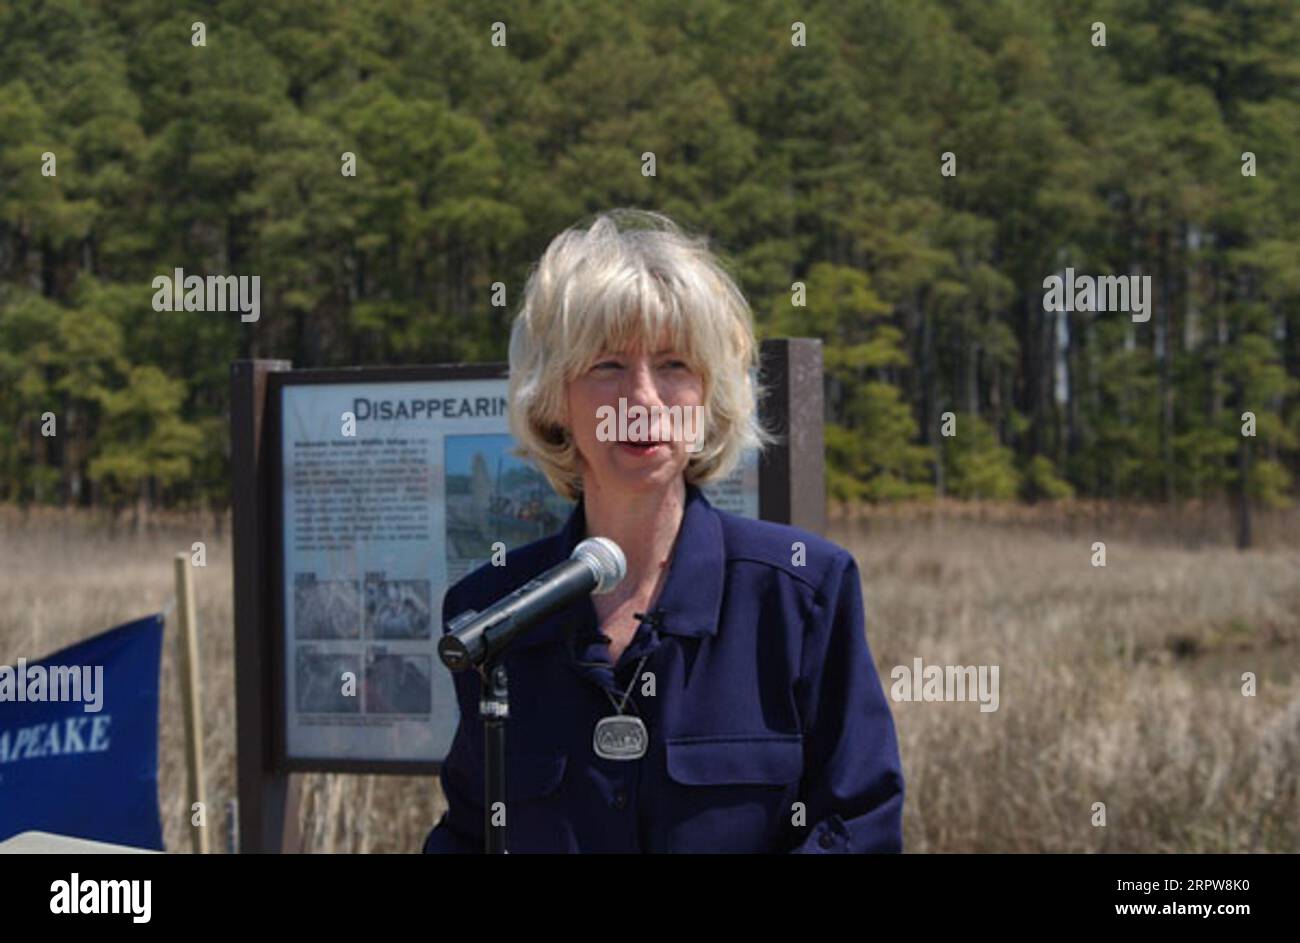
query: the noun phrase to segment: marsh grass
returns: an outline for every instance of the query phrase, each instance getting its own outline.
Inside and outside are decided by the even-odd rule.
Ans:
[[[975,703],[893,703],[907,782],[904,847],[910,852],[1300,851],[1300,522],[1295,511],[1260,512],[1255,520],[1256,550],[1234,550],[1229,509],[1194,505],[1171,508],[1078,503],[1026,507],[944,503],[833,510],[830,536],[856,554],[863,575],[869,642],[887,693],[892,666],[913,664],[1000,665],[1000,707],[983,714]],[[172,596],[171,556],[201,539],[207,546],[207,568],[196,570],[209,823],[214,851],[225,850],[226,803],[236,792],[231,570],[227,522],[207,516],[164,515],[146,534],[86,513],[0,509],[0,663],[38,657],[122,622],[166,608]],[[304,850],[315,852],[414,852],[445,807],[435,778],[304,774],[300,815]],[[161,722],[160,802],[167,848],[189,851],[185,771],[174,639],[169,634],[164,650]],[[1258,675],[1257,697],[1242,696],[1242,672]],[[1094,540],[1106,543],[1106,567],[1091,566]],[[1093,826],[1094,803],[1105,803],[1106,827]]]

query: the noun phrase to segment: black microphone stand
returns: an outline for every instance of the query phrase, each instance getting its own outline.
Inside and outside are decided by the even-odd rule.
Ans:
[[[484,734],[484,834],[486,854],[507,854],[506,839],[506,724],[509,714],[507,674],[503,658],[510,639],[527,626],[560,610],[570,596],[606,591],[623,578],[627,566],[618,545],[605,538],[591,538],[580,543],[569,560],[521,587],[483,614],[468,609],[452,620],[438,646],[439,658],[453,671],[466,670],[473,663],[479,673],[481,690],[479,708]],[[495,812],[501,811],[501,825],[494,824]]]
[[[479,666],[481,689],[479,708],[484,730],[485,758],[484,830],[485,838],[485,854],[506,854],[506,782],[505,778],[506,738],[506,723],[509,713],[507,674],[503,659],[493,659]],[[501,825],[493,824],[494,810],[499,807],[502,813]]]
[[[481,688],[479,708],[484,734],[484,769],[485,773],[484,818],[485,854],[508,854],[506,843],[507,828],[506,781],[506,722],[509,715],[508,679],[502,651],[500,656],[485,661],[478,666]],[[647,613],[634,613],[634,617],[657,628],[662,627],[663,611],[656,609]],[[493,819],[498,803],[502,813],[501,825],[494,824]]]

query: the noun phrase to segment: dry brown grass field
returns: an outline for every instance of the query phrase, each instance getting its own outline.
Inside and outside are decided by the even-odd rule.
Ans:
[[[1074,502],[1036,507],[940,504],[833,510],[830,536],[856,554],[863,574],[868,636],[886,691],[894,665],[999,665],[1000,708],[986,714],[973,702],[894,703],[906,778],[905,847],[908,852],[1190,852],[1300,852],[1300,510],[1260,512],[1255,521],[1256,549],[1238,552],[1227,509],[1189,505],[1173,508]],[[208,544],[208,566],[196,571],[210,816],[214,851],[224,850],[227,800],[236,794],[231,576],[228,532],[210,517],[167,517],[143,535],[79,512],[0,510],[0,663],[40,656],[124,621],[163,609],[171,599],[171,555],[200,539]],[[414,852],[444,806],[434,778],[309,774],[302,777],[301,825],[305,851],[318,852]],[[174,640],[169,637],[163,661],[160,797],[167,848],[188,852],[185,772]],[[1257,697],[1243,697],[1241,675],[1249,670],[1259,678]],[[1106,567],[1090,564],[1095,540],[1106,542]],[[1092,825],[1094,803],[1105,803],[1106,826]]]

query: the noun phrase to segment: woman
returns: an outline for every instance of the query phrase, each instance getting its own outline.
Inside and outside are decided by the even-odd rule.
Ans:
[[[480,610],[568,556],[579,541],[593,535],[614,539],[627,557],[627,576],[612,592],[584,599],[518,636],[503,656],[509,679],[505,820],[509,851],[678,852],[900,852],[903,779],[893,720],[867,645],[858,568],[850,553],[811,532],[725,513],[712,507],[697,485],[728,474],[744,450],[769,440],[757,422],[750,371],[757,361],[749,305],[705,246],[658,213],[615,211],[556,237],[530,276],[510,342],[509,419],[520,450],[540,467],[556,491],[578,502],[561,532],[511,552],[504,567],[483,566],[450,588],[443,602],[444,625],[466,609]],[[483,851],[483,744],[477,673],[455,675],[461,720],[441,776],[450,808],[425,841],[425,852]],[[608,717],[622,717],[645,734],[608,738]],[[621,407],[628,418],[660,411],[658,424],[609,422]],[[690,423],[666,419],[695,414],[701,421],[692,437]]]

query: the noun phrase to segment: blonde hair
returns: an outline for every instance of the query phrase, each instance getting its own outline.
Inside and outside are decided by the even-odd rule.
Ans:
[[[515,453],[534,461],[558,493],[575,501],[581,492],[580,455],[563,425],[567,382],[583,372],[604,349],[622,350],[639,342],[654,343],[665,331],[690,366],[703,379],[703,447],[690,458],[684,474],[688,483],[702,483],[729,475],[747,448],[760,449],[773,439],[758,423],[755,400],[761,393],[751,375],[758,362],[752,314],[744,296],[701,237],[691,237],[667,216],[649,210],[617,209],[598,215],[588,228],[571,227],[554,238],[528,276],[522,305],[513,323],[509,347],[508,425],[518,445]]]

